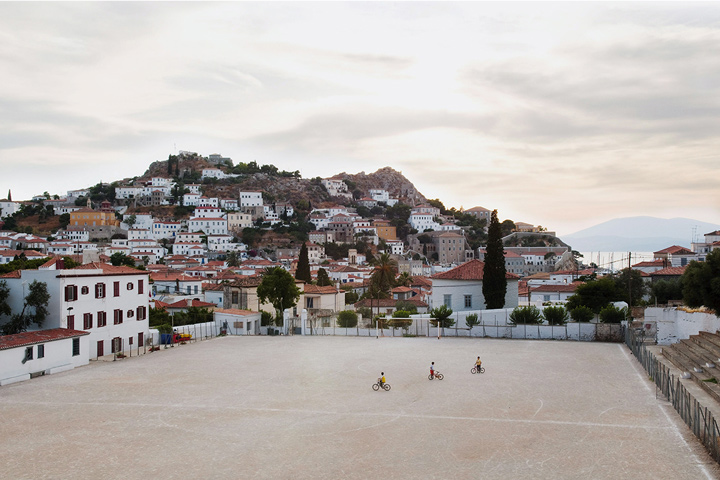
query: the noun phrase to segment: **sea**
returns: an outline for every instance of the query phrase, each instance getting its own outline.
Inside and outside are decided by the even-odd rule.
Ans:
[[[605,268],[614,271],[618,271],[640,262],[653,260],[654,256],[653,252],[626,252],[579,252],[584,256],[580,259],[585,266],[594,263],[600,268]]]

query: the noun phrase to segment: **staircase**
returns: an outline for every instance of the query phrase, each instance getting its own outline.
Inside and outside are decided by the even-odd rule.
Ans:
[[[720,384],[715,382],[720,382],[720,334],[702,331],[698,334],[667,347],[662,348],[662,355],[683,372],[687,372],[695,382],[717,401],[720,402]]]

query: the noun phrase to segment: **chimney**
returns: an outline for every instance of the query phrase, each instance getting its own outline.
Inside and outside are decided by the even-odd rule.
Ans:
[[[58,258],[56,262],[56,270],[61,270],[65,268],[64,263],[64,259],[62,258]]]

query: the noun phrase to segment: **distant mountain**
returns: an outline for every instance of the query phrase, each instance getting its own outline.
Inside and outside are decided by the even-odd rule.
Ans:
[[[653,252],[674,245],[679,245],[689,248],[693,238],[701,242],[704,234],[720,229],[719,225],[686,218],[665,219],[645,216],[614,219],[577,232],[569,235],[562,236],[563,241],[571,245],[574,250],[587,252],[616,251]]]

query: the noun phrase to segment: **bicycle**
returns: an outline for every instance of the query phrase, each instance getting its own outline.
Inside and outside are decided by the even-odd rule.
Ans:
[[[444,375],[436,371],[434,374],[435,375],[430,374],[428,375],[428,379],[431,380],[433,380],[433,378],[437,378],[438,380],[442,380],[444,377]]]
[[[381,384],[381,382],[379,381],[371,386],[374,391],[378,391],[381,388],[385,390],[385,391],[389,391],[391,388],[391,386],[387,383]]]
[[[480,373],[480,374],[485,373],[485,368],[481,366],[479,367],[479,371],[477,366],[475,366],[471,369],[471,373],[473,374]]]

